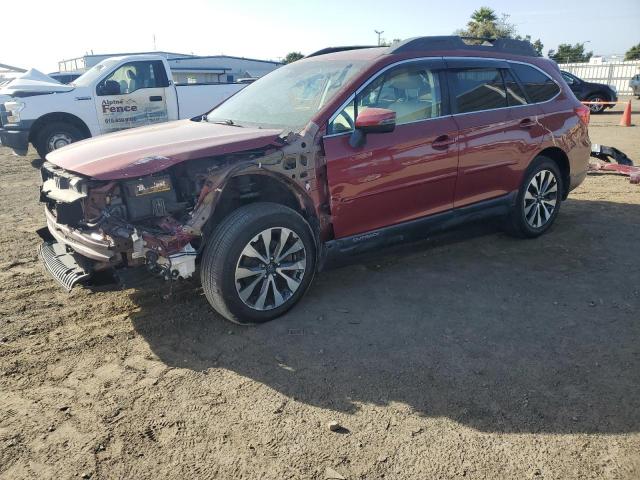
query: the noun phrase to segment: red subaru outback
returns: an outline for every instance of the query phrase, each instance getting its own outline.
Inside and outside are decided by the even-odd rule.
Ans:
[[[589,110],[575,99],[554,62],[537,56],[530,43],[505,39],[473,45],[458,37],[422,37],[384,48],[341,47],[323,50],[273,72],[250,85],[202,117],[121,132],[83,141],[50,153],[42,169],[42,194],[49,236],[40,253],[49,271],[67,288],[101,270],[143,267],[170,280],[199,272],[207,299],[219,314],[238,323],[262,322],[277,317],[292,307],[307,290],[315,272],[337,258],[424,236],[436,229],[487,216],[503,216],[510,233],[531,238],[546,232],[556,219],[563,199],[585,179],[590,148],[588,133]]]

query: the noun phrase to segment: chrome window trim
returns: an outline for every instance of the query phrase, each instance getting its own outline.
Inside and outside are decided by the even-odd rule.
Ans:
[[[418,120],[401,124],[404,125],[438,119],[448,117],[452,117],[513,108],[527,107],[533,105],[541,105],[555,100],[562,92],[562,86],[553,78],[543,70],[537,66],[527,62],[514,60],[489,57],[439,57],[431,56],[402,60],[388,65],[374,74],[353,93],[341,105],[328,120],[327,127],[331,124],[348,104],[352,102],[359,93],[382,74],[393,67],[403,64],[428,60],[451,60],[460,59],[465,60],[476,59],[500,61],[511,63],[515,63],[531,67],[539,71],[553,82],[558,88],[558,93],[549,99],[542,102],[538,102],[528,103],[524,105],[516,105],[497,108],[450,114],[431,118]],[[330,138],[353,133],[352,129],[351,131],[323,135],[323,138]]]

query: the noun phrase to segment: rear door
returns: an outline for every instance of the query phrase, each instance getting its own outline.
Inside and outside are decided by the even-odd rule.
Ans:
[[[338,238],[374,230],[452,208],[458,159],[457,144],[457,126],[447,110],[444,64],[443,60],[424,60],[406,62],[381,72],[360,88],[355,97],[329,121],[328,135],[323,138],[326,160],[334,234]],[[364,146],[356,148],[350,146],[349,141],[357,113],[371,107],[391,109],[397,113],[397,125],[394,132],[368,135]]]
[[[101,133],[106,133],[124,129],[169,121],[166,94],[170,86],[164,65],[160,60],[130,62],[123,64],[98,83],[96,87],[96,107]]]
[[[526,156],[532,151],[531,136],[537,137],[541,129],[536,123],[536,107],[527,105],[524,95],[508,73],[509,65],[505,62],[496,60],[451,58],[447,60],[451,107],[459,132],[460,152],[458,178],[454,198],[454,207],[459,207],[502,196],[518,188]],[[505,79],[509,84],[509,90],[505,86]]]

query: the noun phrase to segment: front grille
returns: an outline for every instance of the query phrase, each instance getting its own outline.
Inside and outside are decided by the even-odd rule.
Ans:
[[[39,249],[39,255],[48,272],[52,275],[54,279],[68,291],[72,289],[75,284],[86,279],[90,276],[90,272],[84,267],[79,264],[74,254],[67,252],[65,246],[56,242],[44,242]]]

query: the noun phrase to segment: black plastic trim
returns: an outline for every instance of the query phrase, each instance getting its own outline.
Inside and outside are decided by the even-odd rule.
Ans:
[[[508,214],[515,203],[518,191],[513,191],[508,194],[492,199],[440,213],[367,232],[329,241],[324,244],[320,264],[320,269],[325,269],[339,264],[348,263],[349,258],[374,250],[402,243],[412,242],[425,238],[431,234],[440,231],[465,223]]]

